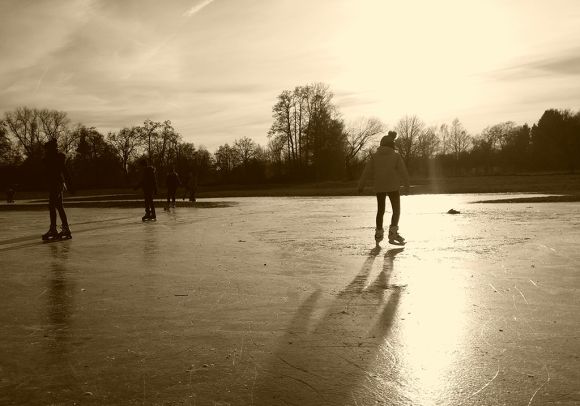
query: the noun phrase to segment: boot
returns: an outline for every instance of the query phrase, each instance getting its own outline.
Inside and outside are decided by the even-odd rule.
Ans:
[[[46,233],[41,236],[42,240],[46,241],[49,240],[54,239],[59,237],[59,234],[55,225],[51,225],[47,233]]]
[[[388,234],[389,242],[390,244],[399,245],[403,245],[405,244],[405,240],[398,232],[398,226],[390,226],[389,229],[389,236]]]
[[[384,232],[383,228],[376,228],[375,233],[375,239],[377,243],[383,240],[384,236]]]
[[[62,228],[61,232],[59,234],[59,238],[66,239],[71,239],[72,237],[72,235],[69,227],[68,224],[63,224],[61,228]]]

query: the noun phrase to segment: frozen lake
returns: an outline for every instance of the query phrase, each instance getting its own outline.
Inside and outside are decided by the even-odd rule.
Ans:
[[[402,198],[401,234],[410,242],[402,250],[383,242],[381,250],[374,247],[374,197],[207,199],[225,206],[210,208],[179,208],[168,213],[158,209],[158,222],[141,223],[141,208],[68,208],[73,240],[42,244],[39,236],[49,228],[47,211],[0,211],[0,404],[239,405],[573,405],[580,404],[580,203],[473,204],[469,202],[515,195],[416,195]],[[451,207],[462,212],[457,215],[445,214]]]

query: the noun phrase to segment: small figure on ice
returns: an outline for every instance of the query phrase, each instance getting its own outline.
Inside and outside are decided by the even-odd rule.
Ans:
[[[15,187],[8,187],[8,188],[6,191],[6,200],[8,204],[11,204],[15,202],[14,198],[15,196]]]
[[[167,196],[167,200],[166,209],[167,211],[171,207],[175,208],[176,206],[175,199],[176,201],[176,192],[178,187],[181,183],[179,176],[174,167],[172,167],[166,177]]]
[[[69,175],[65,165],[66,156],[58,150],[56,139],[52,139],[44,144],[44,159],[45,175],[49,193],[49,204],[50,226],[48,232],[42,235],[42,240],[47,241],[73,238],[68,224],[68,220],[63,205],[63,192],[70,188],[71,183]],[[60,233],[57,229],[56,224],[57,210],[62,224]]]
[[[140,181],[136,188],[142,188],[144,194],[145,214],[142,218],[142,221],[156,220],[156,215],[154,203],[154,197],[158,192],[157,185],[156,172],[154,167],[148,164],[147,160],[143,159],[140,162],[142,170],[142,176]]]
[[[399,153],[395,151],[394,141],[397,135],[396,131],[389,131],[388,134],[381,139],[379,148],[370,158],[367,163],[359,181],[358,188],[359,193],[363,192],[367,180],[373,179],[374,187],[377,199],[377,208],[375,238],[377,244],[384,239],[383,220],[386,198],[388,195],[392,208],[392,215],[388,235],[388,242],[395,245],[405,245],[405,240],[398,232],[398,226],[400,215],[400,186],[403,185],[405,195],[409,194],[409,177],[403,160]]]
[[[196,197],[198,178],[197,171],[196,173],[190,172],[189,175],[188,179],[186,183],[186,191],[183,199],[188,198],[190,202],[196,202]]]

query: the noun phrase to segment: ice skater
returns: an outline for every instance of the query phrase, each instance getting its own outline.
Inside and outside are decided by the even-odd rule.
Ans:
[[[397,135],[396,131],[389,131],[388,134],[381,139],[379,149],[372,155],[367,163],[359,181],[358,188],[359,194],[363,191],[367,180],[371,178],[374,180],[374,187],[377,199],[377,206],[375,239],[377,244],[384,239],[383,220],[386,198],[388,195],[392,209],[391,223],[389,228],[388,239],[389,243],[397,245],[405,245],[405,240],[398,232],[398,227],[400,215],[400,185],[404,186],[403,194],[409,194],[409,177],[403,160],[399,153],[395,151],[394,141]]]
[[[15,202],[14,198],[15,196],[15,188],[11,187],[9,187],[6,191],[6,200],[8,204],[11,204]]]
[[[42,235],[42,240],[68,239],[73,238],[69,226],[67,217],[63,205],[63,192],[71,188],[70,177],[66,168],[65,163],[66,158],[64,154],[58,151],[57,143],[56,139],[52,139],[44,144],[44,159],[45,175],[49,193],[49,204],[50,226],[48,232]],[[56,225],[57,211],[61,221],[61,230],[59,233]]]
[[[193,174],[193,172],[190,172],[188,180],[186,187],[186,195],[183,197],[188,196],[189,202],[196,202],[196,195],[197,189],[198,177],[197,173]]]
[[[181,183],[179,176],[174,167],[169,171],[166,177],[167,195],[167,201],[166,210],[169,210],[170,207],[175,208],[176,192],[178,187]],[[171,202],[171,206],[170,205]]]
[[[156,220],[156,215],[154,203],[154,197],[157,193],[157,185],[156,172],[154,167],[148,164],[147,160],[144,159],[139,162],[142,168],[142,175],[141,180],[137,186],[138,187],[142,188],[144,194],[145,214],[142,218],[143,221],[152,220]]]

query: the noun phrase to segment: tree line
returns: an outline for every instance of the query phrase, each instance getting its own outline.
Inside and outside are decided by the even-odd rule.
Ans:
[[[0,120],[0,171],[2,188],[17,184],[22,188],[39,188],[42,183],[42,145],[50,139],[56,139],[60,150],[66,154],[75,185],[80,188],[127,187],[137,182],[137,160],[146,159],[156,167],[161,185],[168,170],[174,166],[185,183],[192,179],[203,184],[275,183],[335,180],[348,180],[357,178],[368,156],[377,146],[381,136],[389,129],[397,131],[396,147],[413,176],[446,176],[511,173],[534,171],[575,171],[580,160],[580,112],[556,109],[546,110],[537,122],[530,126],[509,121],[490,125],[478,134],[470,134],[458,119],[436,126],[428,126],[416,115],[405,115],[389,128],[377,118],[363,117],[347,122],[342,118],[329,87],[321,82],[282,91],[276,99],[272,108],[272,121],[266,146],[259,145],[251,137],[243,137],[218,147],[213,154],[203,147],[185,141],[169,120],[159,121],[145,120],[142,124],[103,134],[93,127],[72,123],[65,111],[22,107],[6,112]]]

